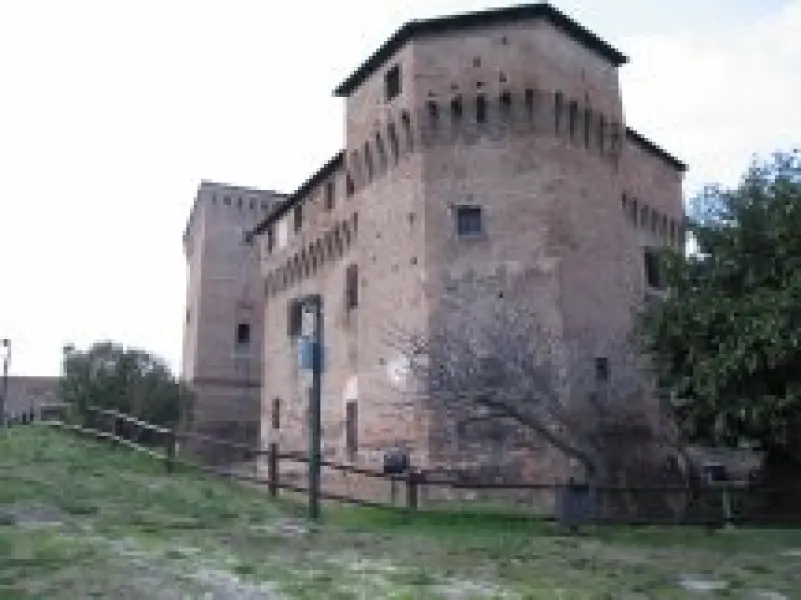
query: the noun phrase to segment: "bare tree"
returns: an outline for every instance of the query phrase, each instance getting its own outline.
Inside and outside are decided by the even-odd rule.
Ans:
[[[531,300],[530,288],[515,289],[515,282],[496,275],[478,276],[472,274],[454,282],[439,299],[426,330],[412,333],[400,326],[391,328],[389,343],[406,359],[414,393],[445,423],[504,421],[528,432],[582,465],[590,482],[597,484],[627,484],[626,474],[654,475],[654,462],[661,468],[675,452],[677,437],[670,421],[657,402],[649,400],[635,353],[626,332],[601,341],[606,356],[616,365],[614,375],[592,359],[581,361],[582,351],[564,342],[562,332],[548,325]]]

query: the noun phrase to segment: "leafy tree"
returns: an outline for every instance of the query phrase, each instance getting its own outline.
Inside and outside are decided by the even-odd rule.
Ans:
[[[188,417],[191,406],[191,395],[188,389],[174,378],[164,361],[146,352],[134,349],[127,349],[111,342],[100,342],[83,351],[65,347],[61,391],[63,400],[76,408],[79,414],[85,414],[90,406],[111,409],[135,416],[142,420],[162,426],[174,426]]]
[[[650,305],[642,317],[642,332],[662,385],[683,400],[676,409],[687,434],[699,441],[734,445],[745,440],[757,443],[771,455],[781,455],[801,461],[801,245],[801,155],[797,152],[775,154],[770,161],[754,162],[735,188],[709,187],[692,203],[687,231],[697,243],[697,252],[687,255],[665,254],[666,273],[670,291],[665,300]]]

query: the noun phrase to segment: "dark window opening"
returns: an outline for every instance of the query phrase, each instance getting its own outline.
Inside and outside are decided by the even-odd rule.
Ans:
[[[427,111],[430,125],[432,129],[436,129],[439,115],[438,106],[435,101],[427,101]]]
[[[185,315],[185,322],[188,324],[190,322],[191,318],[191,313],[190,309],[187,309]]]
[[[302,206],[303,205],[299,204],[294,208],[293,217],[294,232],[297,233],[301,230],[303,221],[303,213]]]
[[[231,198],[227,196],[225,196],[224,199],[224,203],[226,206],[230,206],[231,204]]]
[[[380,134],[376,133],[375,137],[376,151],[378,156],[379,168],[384,169],[387,165],[387,161],[385,148],[383,140]]]
[[[481,58],[479,57],[475,57],[473,60],[473,67],[475,67],[477,68],[481,66]]]
[[[350,174],[346,174],[346,195],[349,197],[353,195],[355,190],[353,179]]]
[[[530,122],[534,117],[534,97],[535,97],[533,89],[526,89],[525,92],[524,100],[526,111],[527,116]]]
[[[664,278],[662,270],[662,263],[660,254],[654,249],[650,248],[646,248],[644,254],[644,262],[647,287],[658,290],[663,290],[665,286]]]
[[[578,117],[578,105],[577,101],[573,100],[569,104],[569,135],[571,142],[575,139]]]
[[[405,147],[407,150],[411,150],[413,145],[412,129],[411,124],[411,120],[408,112],[404,110],[401,114],[401,121],[403,130],[403,134],[405,137]]]
[[[250,325],[247,323],[239,323],[237,326],[236,338],[237,344],[242,345],[246,345],[250,343],[251,335]]]
[[[302,321],[302,302],[296,299],[289,300],[288,309],[288,317],[287,321],[288,325],[288,337],[297,337],[301,335]]]
[[[487,119],[487,103],[485,95],[479,95],[476,99],[476,119],[478,123],[486,123]]]
[[[458,121],[462,119],[463,110],[461,97],[457,96],[451,100],[451,113],[453,121]]]
[[[499,100],[501,112],[501,116],[503,120],[507,120],[510,118],[512,107],[512,100],[511,93],[507,90],[501,93]]]
[[[352,264],[346,268],[345,293],[346,308],[349,310],[356,308],[358,305],[358,265]]]
[[[396,129],[394,123],[390,123],[388,127],[388,133],[390,149],[392,156],[394,161],[397,162],[399,157],[399,144]]]
[[[326,210],[331,210],[334,205],[335,188],[333,180],[326,183],[324,195],[324,203]]]
[[[631,207],[630,211],[630,215],[632,223],[636,226],[638,223],[638,216],[639,212],[638,205],[638,201],[636,198],[632,198],[630,206]]]
[[[606,122],[605,118],[601,115],[598,120],[598,148],[601,153],[603,153],[605,149],[606,126]]]
[[[365,142],[363,151],[364,155],[365,164],[367,172],[368,181],[371,181],[373,179],[374,171],[374,167],[373,163],[371,150],[369,144]]]
[[[358,447],[358,406],[356,401],[348,401],[346,404],[346,449],[348,456],[348,460],[354,461]]]
[[[462,206],[457,208],[456,215],[456,222],[457,234],[460,236],[473,236],[482,234],[482,211],[481,207],[471,206]]]
[[[628,199],[627,195],[623,192],[622,199],[622,203],[621,201],[622,209],[625,212],[629,211],[628,210]]]
[[[605,357],[595,358],[595,367],[596,381],[598,382],[605,383],[609,381],[610,374],[609,363],[609,359]]]
[[[556,92],[554,96],[554,108],[555,130],[556,135],[559,135],[561,128],[561,123],[563,107],[563,94],[560,92]]]
[[[385,80],[385,93],[387,101],[391,101],[401,93],[401,73],[399,65],[395,65],[386,73]]]
[[[592,116],[591,109],[586,108],[584,112],[584,140],[585,148],[589,150],[591,143],[591,132]]]
[[[280,417],[281,399],[276,397],[272,399],[271,421],[272,421],[271,425],[273,430],[280,430]]]

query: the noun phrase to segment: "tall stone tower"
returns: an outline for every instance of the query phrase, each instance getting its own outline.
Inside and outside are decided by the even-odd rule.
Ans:
[[[463,455],[453,422],[429,405],[412,401],[400,381],[404,358],[387,341],[388,329],[426,333],[449,308],[442,301],[452,287],[474,275],[496,277],[498,284],[486,298],[530,304],[553,335],[553,347],[571,395],[601,381],[614,380],[627,368],[626,357],[615,353],[614,340],[631,330],[634,313],[659,286],[653,260],[657,247],[682,245],[682,163],[627,126],[618,70],[628,60],[621,52],[547,4],[535,4],[407,23],[334,91],[346,108],[344,149],[312,176],[254,231],[261,233],[267,298],[262,435],[295,450],[305,445],[304,404],[293,345],[299,333],[296,298],[313,292],[324,298],[326,362],[323,384],[323,442],[326,453],[379,466],[385,453],[396,445],[408,448],[416,465],[452,465],[484,457],[467,447]],[[507,448],[492,458],[498,468],[510,465],[516,454]],[[530,455],[527,441],[515,450]]]
[[[274,192],[202,181],[182,240],[188,267],[186,306],[183,346],[182,377],[196,393],[191,429],[195,432],[220,438],[254,443],[258,436],[263,310],[263,290],[259,283],[259,251],[246,235],[283,197]]]

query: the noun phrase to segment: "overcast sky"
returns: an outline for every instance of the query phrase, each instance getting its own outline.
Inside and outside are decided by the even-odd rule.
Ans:
[[[181,236],[197,185],[202,178],[291,192],[341,146],[343,117],[341,101],[330,92],[405,20],[512,4],[485,0],[355,0],[271,3],[265,0],[70,0],[0,0],[0,337],[13,338],[13,374],[58,374],[62,344],[112,339],[149,349],[179,366],[185,283]],[[704,182],[734,183],[753,155],[801,144],[801,0],[564,0],[553,4],[627,54],[632,61],[621,69],[627,123],[691,165],[685,186],[688,197]]]

